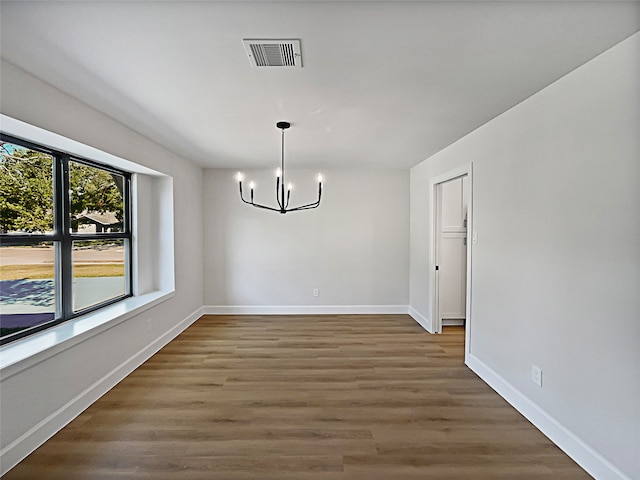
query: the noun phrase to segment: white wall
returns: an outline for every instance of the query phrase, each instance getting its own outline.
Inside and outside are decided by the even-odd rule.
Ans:
[[[284,215],[255,208],[241,203],[234,171],[218,169],[205,170],[205,304],[216,306],[299,306],[314,307],[307,311],[319,311],[319,306],[401,306],[405,311],[408,304],[409,214],[409,172],[405,170],[322,171],[325,178],[322,203],[318,209],[289,213]],[[290,206],[314,201],[317,193],[316,171],[287,171],[288,177],[295,185]],[[257,180],[255,201],[275,205],[274,171],[254,171],[246,173],[246,178]],[[263,309],[253,311],[271,312],[283,309]],[[312,296],[314,288],[319,289],[319,297]]]
[[[428,317],[429,207],[428,183],[432,177],[466,162],[473,162],[474,230],[479,234],[472,261],[471,366],[549,428],[548,432],[597,478],[640,478],[640,272],[640,34],[636,34],[411,170],[411,307]],[[544,385],[540,389],[530,380],[532,363],[542,368]]]
[[[42,362],[8,377],[3,373],[1,391],[2,449],[7,456],[3,458],[3,470],[35,443],[86,407],[103,388],[109,388],[111,381],[116,381],[173,334],[188,320],[198,313],[203,302],[202,233],[202,180],[201,169],[83,104],[4,61],[1,66],[1,107],[4,114],[151,168],[173,177],[175,236],[152,239],[151,243],[165,244],[175,241],[175,295],[167,301],[55,355]],[[145,181],[141,188],[148,193],[141,198],[139,215],[143,217],[154,212],[143,211],[145,207],[165,211],[164,206],[155,206],[159,189],[167,188],[166,181],[162,180],[151,189],[153,182]],[[153,277],[162,278],[162,273],[147,270],[142,273],[141,288],[146,291],[152,288],[164,288],[168,285],[152,285]],[[154,254],[146,251],[141,255],[148,261],[153,261]],[[146,319],[151,319],[151,330],[147,332]],[[153,233],[153,226],[146,225],[147,234]],[[150,245],[147,237],[141,244]]]

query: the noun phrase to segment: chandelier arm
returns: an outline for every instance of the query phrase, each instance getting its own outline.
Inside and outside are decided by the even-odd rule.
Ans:
[[[242,182],[239,182],[239,187],[241,199],[244,203],[248,204],[255,207],[278,212],[282,212],[284,210],[281,208],[275,208],[259,204],[253,202],[253,197],[250,202],[244,198],[243,193]]]
[[[304,205],[290,209],[287,210],[287,212],[291,211],[304,210],[312,209],[317,207],[320,205],[322,192],[322,187],[323,186],[319,185],[318,196],[318,198],[316,202]]]
[[[240,197],[243,202],[253,206],[257,206],[258,205],[254,203],[253,198],[253,189],[251,189],[251,197],[250,201],[245,199],[243,195],[243,193],[242,182],[239,182]],[[272,210],[278,211],[280,211],[276,209],[274,209]]]
[[[243,194],[242,181],[239,181],[239,188],[241,200],[245,203],[251,204],[252,203],[246,200],[245,201]]]
[[[276,181],[276,198],[278,205],[280,208],[281,211],[284,208],[281,202],[279,194],[280,186],[280,178],[281,177],[277,176]]]
[[[241,197],[241,200],[245,203],[251,205],[256,205],[256,204]]]
[[[277,212],[284,213],[282,209],[276,208],[271,207],[255,203],[244,202],[247,203],[248,203],[254,207],[263,209]]]
[[[286,210],[286,213],[291,212],[297,211],[308,210],[316,208],[320,205],[317,201],[316,203],[305,205],[302,206],[289,209]]]

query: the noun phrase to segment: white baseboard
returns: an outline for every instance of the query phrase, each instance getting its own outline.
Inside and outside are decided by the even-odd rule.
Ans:
[[[442,321],[442,325],[445,326],[464,326],[465,324],[465,320],[460,318],[443,318]]]
[[[627,476],[596,451],[509,383],[492,369],[476,357],[470,353],[466,362],[467,366],[526,418],[588,473],[598,480],[632,480]]]
[[[305,315],[370,314],[408,314],[408,305],[310,305],[288,306],[284,305],[264,306],[208,305],[203,307],[204,314],[233,315]]]
[[[429,333],[433,333],[431,321],[425,317],[412,307],[409,307],[408,313],[413,319]]]
[[[162,348],[203,315],[203,309],[199,308],[179,323],[150,343],[142,350],[133,355],[53,413],[41,421],[14,441],[3,448],[0,452],[0,475],[3,475],[69,423],[148,359]]]

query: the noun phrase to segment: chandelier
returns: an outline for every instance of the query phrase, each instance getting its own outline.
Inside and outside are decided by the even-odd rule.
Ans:
[[[290,182],[285,189],[284,141],[285,130],[291,127],[290,123],[285,121],[276,123],[276,127],[282,130],[281,167],[276,170],[276,197],[278,208],[267,206],[254,202],[254,192],[255,184],[252,180],[249,184],[250,192],[250,200],[245,199],[243,195],[243,183],[244,177],[242,173],[238,173],[237,178],[239,185],[240,197],[243,202],[258,208],[274,211],[284,214],[289,212],[313,209],[320,205],[322,190],[322,176],[319,174],[317,178],[318,184],[318,195],[317,200],[318,201],[297,207],[289,208],[289,202],[293,186]]]

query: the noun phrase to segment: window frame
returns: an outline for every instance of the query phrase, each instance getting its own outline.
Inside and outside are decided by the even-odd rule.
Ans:
[[[52,156],[53,226],[53,233],[24,233],[14,234],[0,233],[0,245],[5,246],[29,246],[44,242],[53,242],[55,255],[54,267],[55,311],[53,320],[12,333],[0,339],[0,346],[48,329],[68,321],[117,303],[133,296],[133,234],[132,173],[127,171],[74,154],[41,145],[0,131],[0,140]],[[106,232],[82,233],[72,232],[71,225],[70,198],[70,162],[92,167],[123,177],[123,224],[121,232]],[[125,293],[90,306],[74,311],[73,306],[73,241],[113,240],[123,240],[125,254],[124,267]]]

